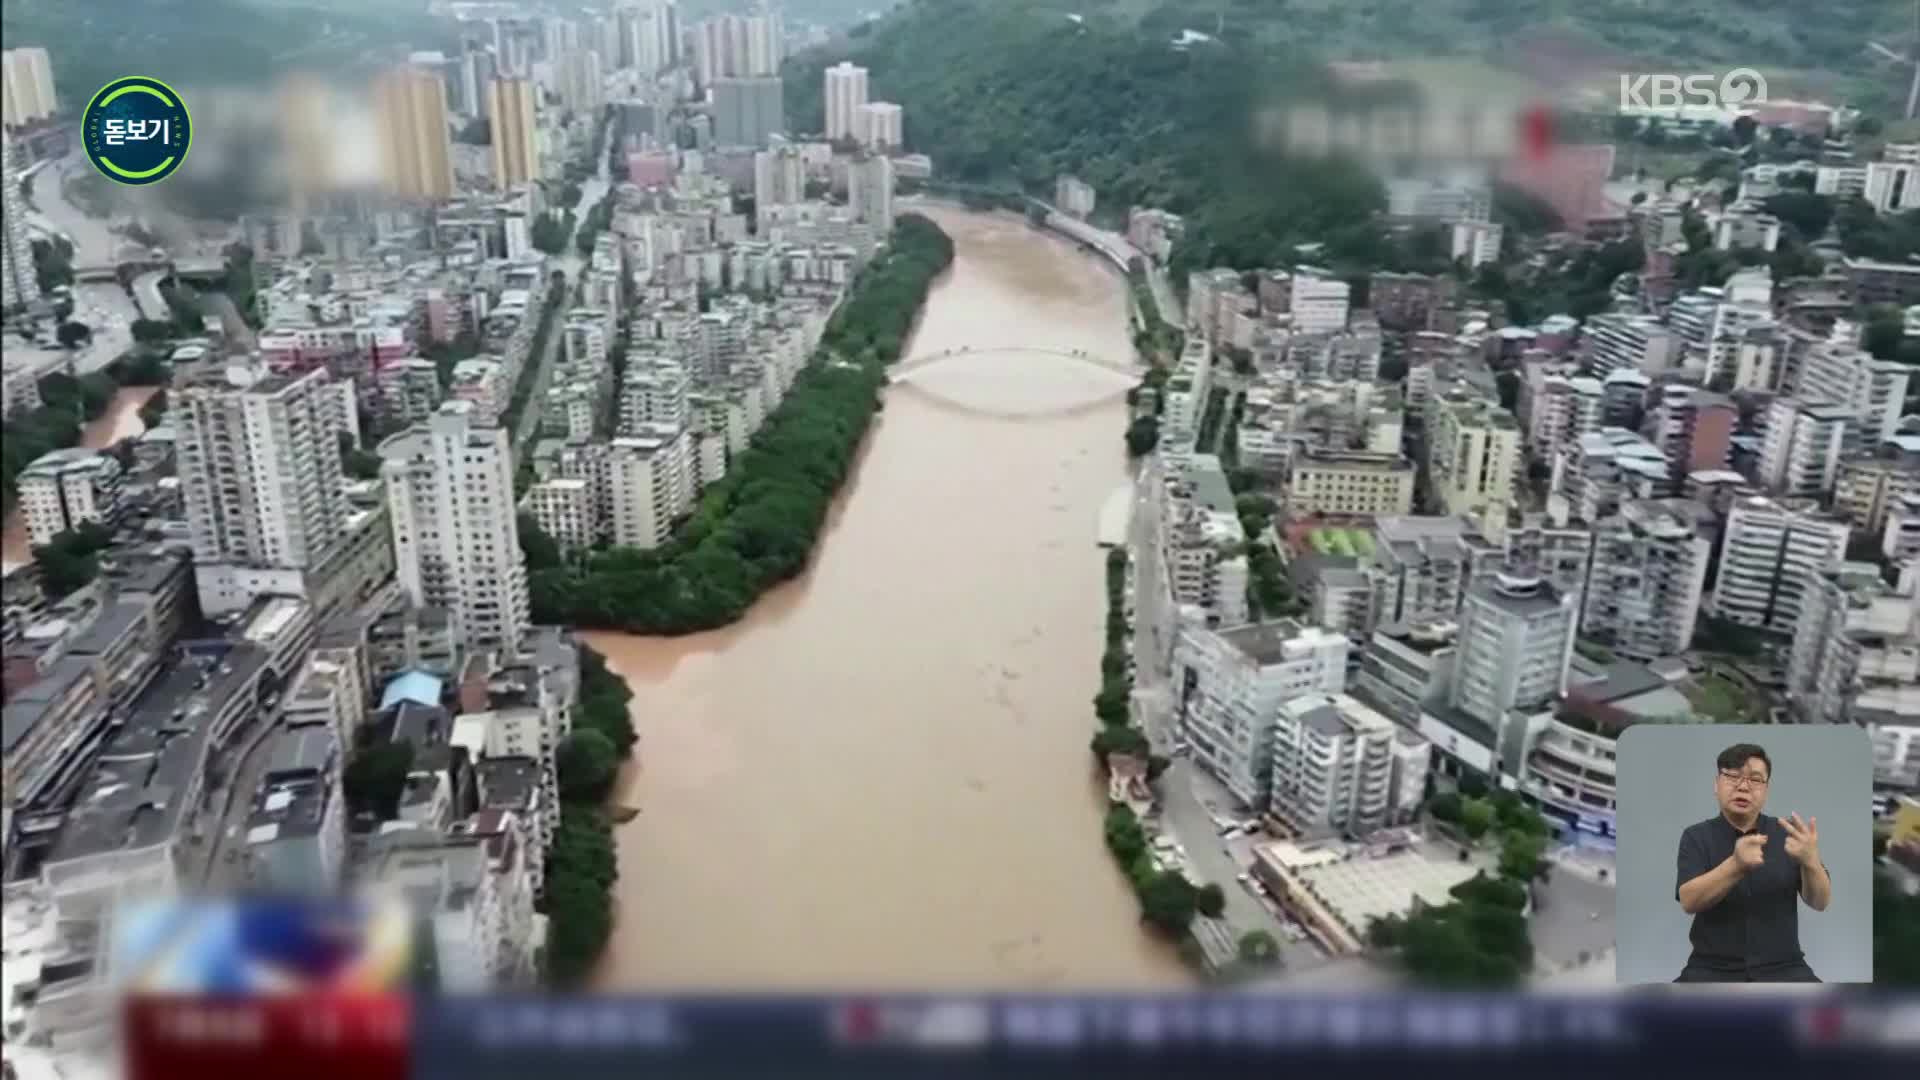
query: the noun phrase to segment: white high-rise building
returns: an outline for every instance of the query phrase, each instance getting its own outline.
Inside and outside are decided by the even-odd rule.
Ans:
[[[580,112],[596,111],[605,104],[605,86],[600,57],[596,52],[583,48],[576,48],[563,53],[557,63],[557,78],[559,94],[564,105],[569,109]]]
[[[31,544],[36,547],[50,543],[57,535],[89,523],[112,524],[118,515],[122,484],[120,463],[112,454],[78,447],[52,451],[31,463],[17,477],[17,494]]]
[[[526,507],[542,531],[564,550],[580,550],[591,547],[601,536],[602,524],[599,514],[599,502],[593,481],[585,478],[556,476],[529,486],[526,497]]]
[[[1277,711],[1283,703],[1301,695],[1343,692],[1350,644],[1345,635],[1286,619],[1216,630],[1191,624],[1182,628],[1174,650],[1174,686],[1180,689],[1176,707],[1181,733],[1191,747],[1194,762],[1221,781],[1248,809],[1266,809],[1274,776],[1273,747]]]
[[[287,377],[237,365],[193,374],[170,390],[170,422],[176,429],[177,468],[186,511],[203,614],[211,616],[244,609],[257,596],[269,592],[304,595],[304,574],[319,567],[345,536],[346,509],[341,459],[325,370]]]
[[[1575,639],[1579,610],[1576,596],[1559,591],[1539,577],[1501,574],[1468,590],[1462,603],[1451,704],[1470,717],[1499,731],[1510,712],[1535,710],[1545,706],[1563,691]]]
[[[632,433],[611,441],[607,470],[611,508],[612,541],[616,546],[650,549],[663,544],[670,536],[673,523],[690,509],[692,496],[688,463],[688,438],[684,429],[664,425],[642,424]]]
[[[0,116],[6,127],[22,126],[45,118],[58,111],[58,106],[49,52],[42,47],[23,47],[0,51]]]
[[[1870,453],[1895,434],[1913,370],[1906,365],[1892,360],[1879,360],[1854,343],[1858,327],[1843,320],[1837,323],[1830,338],[1808,348],[1791,382],[1792,394],[1806,401],[1831,403],[1844,409],[1855,419],[1846,436],[1846,454]]]
[[[694,53],[696,74],[701,86],[710,86],[720,78],[759,78],[777,76],[784,58],[784,28],[781,16],[773,11],[748,15],[732,14],[714,15],[696,25],[694,36]]]
[[[1292,318],[1292,329],[1297,333],[1307,334],[1330,333],[1346,329],[1348,322],[1352,288],[1348,282],[1309,268],[1301,268],[1293,273],[1291,280],[1289,308]]]
[[[793,144],[781,144],[769,149],[756,152],[754,159],[754,187],[756,214],[762,222],[766,221],[770,210],[775,207],[799,203],[806,198],[806,167],[804,157],[799,147]]]
[[[856,111],[857,136],[862,145],[877,153],[887,153],[897,151],[903,146],[903,109],[897,104],[886,102],[868,102]]]
[[[515,650],[531,621],[526,569],[519,544],[514,497],[515,463],[505,429],[476,424],[471,403],[455,400],[442,405],[428,421],[383,441],[379,449],[394,541],[396,577],[411,604],[448,610],[457,639],[469,649]]]
[[[1789,497],[1819,497],[1833,490],[1845,452],[1847,435],[1855,420],[1850,410],[1838,405],[1789,397],[1776,399],[1769,404],[1757,478],[1770,492]]]
[[[826,136],[829,141],[859,140],[859,111],[868,101],[868,71],[844,61],[824,71],[824,95]]]
[[[1845,520],[1821,512],[1808,502],[1780,502],[1759,496],[1735,501],[1729,510],[1720,549],[1718,573],[1708,608],[1709,614],[1755,629],[1786,634],[1794,633],[1804,612],[1806,592],[1819,576],[1840,567],[1851,531]]]
[[[9,311],[20,306],[33,304],[41,299],[27,221],[27,215],[19,177],[22,167],[19,148],[9,136],[0,131],[0,182],[4,182],[4,193],[0,195],[0,308]]]
[[[607,329],[608,319],[606,313],[590,308],[576,308],[568,313],[564,331],[564,343],[566,362],[570,367],[578,367],[586,373],[597,373],[607,362],[609,339]]]
[[[1392,778],[1395,765],[1396,724],[1383,715],[1346,694],[1315,693],[1290,699],[1279,706],[1273,742],[1271,808],[1279,818],[1306,832],[1332,829],[1358,838],[1393,823]]]
[[[673,65],[680,56],[678,11],[672,0],[639,0],[635,3],[624,4],[614,15],[619,43],[618,62],[620,66],[635,68],[644,76],[651,77]]]
[[[852,164],[849,169],[849,207],[857,220],[871,225],[877,235],[883,237],[891,233],[894,221],[894,178],[892,160],[882,155],[871,155]]]
[[[619,435],[637,434],[644,425],[663,425],[675,428],[685,427],[689,417],[689,378],[685,368],[661,355],[637,354],[629,357],[620,390]]]
[[[1598,521],[1593,528],[1592,561],[1581,598],[1581,631],[1584,636],[1624,656],[1644,662],[1683,653],[1692,643],[1713,546],[1692,515],[1693,503],[1642,500],[1625,503],[1617,516]]]

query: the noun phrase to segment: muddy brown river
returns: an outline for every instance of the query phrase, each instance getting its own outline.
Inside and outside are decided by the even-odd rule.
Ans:
[[[1105,607],[1099,528],[1102,505],[1128,482],[1122,437],[1129,377],[1084,361],[1082,354],[1124,364],[1130,353],[1124,280],[1108,266],[1010,216],[921,207],[956,240],[956,263],[931,294],[914,341],[806,575],[765,597],[744,621],[722,631],[674,639],[589,635],[632,688],[640,742],[618,801],[642,812],[619,828],[618,924],[598,981],[604,989],[1154,988],[1189,982],[1175,954],[1140,929],[1136,901],[1101,842],[1104,795],[1088,751]]]

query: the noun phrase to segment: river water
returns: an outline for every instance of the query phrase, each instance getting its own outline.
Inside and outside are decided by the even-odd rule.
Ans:
[[[956,263],[931,294],[904,366],[914,369],[892,388],[807,574],[766,597],[739,625],[682,639],[589,635],[633,689],[639,758],[616,800],[642,812],[619,828],[619,921],[598,981],[604,988],[895,989],[1144,988],[1186,985],[1188,977],[1172,950],[1140,929],[1136,901],[1102,844],[1104,792],[1088,750],[1104,618],[1103,558],[1097,546],[1102,506],[1128,482],[1122,437],[1129,377],[1075,359],[1076,351],[1123,363],[1130,357],[1124,280],[1092,258],[1010,216],[924,208],[956,240]],[[912,358],[969,350],[923,367]]]
[[[159,388],[149,387],[124,387],[118,390],[106,411],[82,429],[81,445],[92,449],[104,449],[123,439],[143,434],[145,427],[139,416],[140,410]],[[16,509],[5,515],[4,534],[0,534],[0,563],[9,568],[31,560],[32,552],[22,515]]]

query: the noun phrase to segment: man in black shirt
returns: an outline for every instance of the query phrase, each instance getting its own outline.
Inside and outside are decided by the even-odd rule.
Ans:
[[[1737,744],[1717,755],[1715,788],[1720,814],[1684,829],[1679,845],[1676,899],[1693,920],[1690,936],[1693,950],[1677,982],[1819,982],[1806,961],[1798,939],[1797,898],[1816,911],[1825,911],[1831,899],[1831,880],[1819,856],[1816,818],[1802,822],[1797,813],[1784,820],[1762,814],[1771,780],[1771,760],[1759,745]]]

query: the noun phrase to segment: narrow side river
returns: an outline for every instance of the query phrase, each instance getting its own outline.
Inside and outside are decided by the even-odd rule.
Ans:
[[[956,263],[934,290],[904,365],[913,371],[892,389],[808,574],[766,597],[745,621],[722,631],[676,639],[589,635],[633,688],[639,758],[615,800],[642,812],[619,829],[618,924],[598,981],[603,988],[898,989],[1145,988],[1184,985],[1189,979],[1173,951],[1140,929],[1136,901],[1102,844],[1103,796],[1088,747],[1105,609],[1100,509],[1128,480],[1122,439],[1129,377],[1074,357],[1076,352],[1123,364],[1129,355],[1125,281],[1109,267],[1014,217],[921,207],[956,240]],[[921,367],[912,358],[969,350]]]

